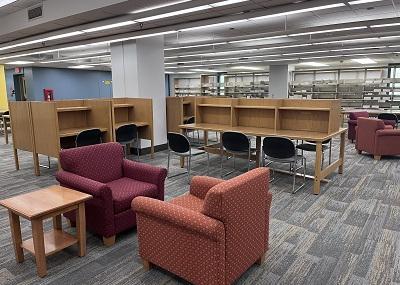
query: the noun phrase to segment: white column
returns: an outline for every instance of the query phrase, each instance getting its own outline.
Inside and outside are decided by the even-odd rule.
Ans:
[[[153,107],[154,141],[155,146],[165,144],[166,142],[166,109],[165,86],[164,59],[164,43],[163,36],[154,37],[141,39],[112,44],[111,47],[112,73],[113,87],[113,97],[151,98],[153,101]]]
[[[271,98],[288,98],[288,92],[289,74],[289,70],[288,65],[270,65],[269,74],[269,93]]]

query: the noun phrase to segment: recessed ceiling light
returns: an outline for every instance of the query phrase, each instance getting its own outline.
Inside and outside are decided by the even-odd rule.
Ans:
[[[298,63],[301,65],[311,66],[316,67],[325,67],[330,65],[322,63],[316,62],[304,62],[302,63]]]
[[[138,23],[134,21],[123,21],[125,22],[120,22],[112,24],[100,26],[83,30],[83,32],[88,33],[100,31],[126,26]]]
[[[67,68],[76,69],[87,69],[94,68],[94,66],[88,65],[78,65],[74,66],[70,66]]]
[[[29,61],[12,61],[14,62],[10,62],[4,63],[7,65],[25,65],[32,64],[35,62]]]
[[[382,0],[356,0],[354,1],[349,1],[348,4],[353,5],[363,4],[368,3],[377,2],[384,1]]]
[[[0,7],[2,7],[8,5],[17,1],[18,0],[0,0]]]
[[[231,69],[236,70],[245,70],[258,71],[264,69],[259,67],[243,66],[233,66],[235,67],[231,67]]]
[[[193,1],[191,0],[182,0],[180,1],[176,1],[162,4],[145,8],[132,11],[131,13],[134,14],[149,11],[158,9],[183,3]]]
[[[226,71],[217,70],[207,69],[206,69],[192,69],[192,71],[200,72],[215,73],[221,73]]]
[[[377,62],[369,58],[358,58],[356,59],[352,59],[352,61],[362,64],[374,64]]]

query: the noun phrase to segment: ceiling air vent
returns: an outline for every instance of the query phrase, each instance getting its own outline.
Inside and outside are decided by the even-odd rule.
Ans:
[[[41,4],[40,6],[36,6],[34,7],[28,8],[28,19],[31,20],[41,17],[43,14],[43,7]]]

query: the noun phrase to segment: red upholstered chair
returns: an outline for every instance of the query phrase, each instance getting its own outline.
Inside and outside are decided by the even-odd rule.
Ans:
[[[373,154],[375,159],[379,160],[382,155],[400,155],[400,130],[394,130],[391,128],[387,128],[382,120],[370,118],[358,118],[356,133],[356,148],[360,154],[364,151],[368,153]]]
[[[132,203],[132,207],[137,213],[139,252],[144,262],[145,268],[149,268],[150,264],[154,264],[179,276],[194,284],[207,285],[231,284],[256,262],[261,263],[268,248],[269,226],[269,217],[272,195],[269,191],[269,168],[258,168],[227,181],[208,177],[194,177],[190,186],[190,192],[168,202],[142,197],[135,198]]]
[[[136,225],[136,215],[131,208],[131,201],[138,196],[146,196],[160,200],[164,200],[164,183],[167,173],[166,169],[124,159],[123,147],[118,143],[107,143],[64,150],[60,151],[60,162],[63,170],[57,172],[56,177],[60,185],[90,194],[95,198],[86,203],[86,211],[87,229],[103,237],[105,245],[112,245],[115,241],[115,235]],[[75,223],[75,215],[72,211],[64,215],[70,220],[73,226]]]
[[[348,139],[352,141],[353,142],[356,138],[356,131],[355,129],[357,125],[357,119],[362,117],[367,118],[369,117],[369,113],[365,111],[360,111],[358,112],[351,112],[349,113],[348,128]]]

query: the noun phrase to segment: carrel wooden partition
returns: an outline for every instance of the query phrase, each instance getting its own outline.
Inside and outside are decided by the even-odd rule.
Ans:
[[[113,139],[115,142],[116,138],[115,132],[118,127],[127,124],[136,124],[138,128],[139,132],[139,138],[142,139],[149,140],[151,143],[151,154],[153,157],[154,151],[154,146],[153,123],[153,112],[152,99],[144,98],[113,98],[111,101],[112,106],[111,111],[112,109],[113,133]]]
[[[63,101],[41,102],[31,102],[33,129],[36,153],[58,158],[59,153],[64,143],[68,148],[72,143],[68,139],[72,138],[72,141],[75,136],[84,130],[92,128],[99,128],[103,133],[103,141],[106,142],[112,141],[112,124],[110,108],[111,108],[111,102],[106,100],[67,100]]]
[[[191,117],[195,116],[195,99],[194,95],[189,97],[166,97],[167,115],[167,128],[168,132],[180,132],[179,125],[183,124],[185,120]]]
[[[35,146],[32,126],[33,126],[31,111],[30,102],[17,102],[9,101],[9,107],[11,122],[11,127],[13,131],[12,135],[13,139],[13,146],[16,169],[19,170],[18,150],[20,150],[32,152],[34,162],[35,174],[38,175],[39,171],[38,155],[34,152]]]

